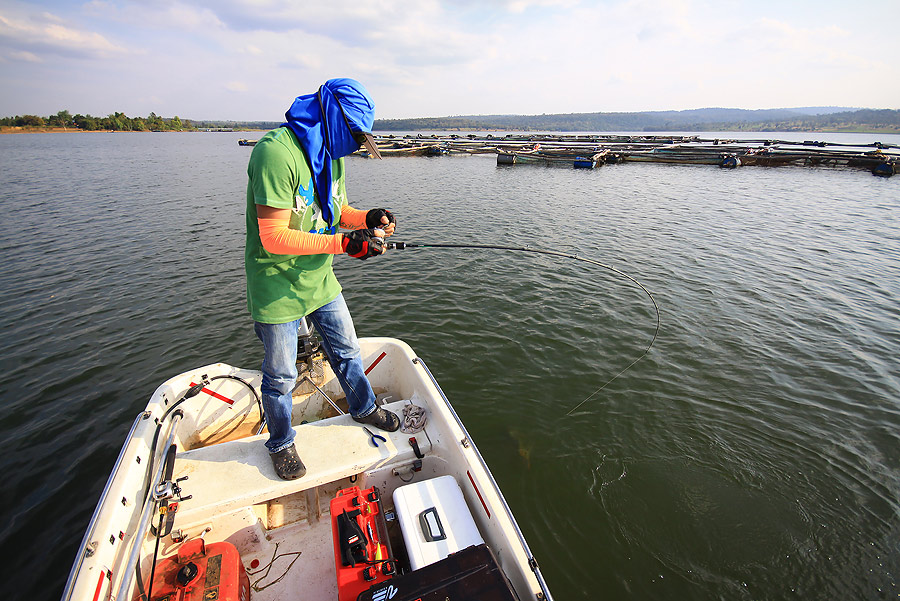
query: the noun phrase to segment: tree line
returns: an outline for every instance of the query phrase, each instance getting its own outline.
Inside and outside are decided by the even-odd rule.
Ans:
[[[197,129],[220,129],[224,128],[238,130],[269,130],[277,128],[281,125],[282,121],[244,121],[222,120],[195,120],[191,122]]]
[[[753,131],[783,131],[872,130],[900,132],[900,110],[865,109],[816,115],[793,114],[790,109],[754,111],[715,109],[697,109],[699,110],[625,113],[585,113],[530,115],[495,115],[376,120],[373,128],[377,131],[406,131],[487,130],[538,131]]]
[[[900,110],[876,109],[863,109],[856,111],[847,111],[799,118],[759,121],[721,122],[702,124],[710,131],[769,131],[773,132],[848,131],[874,131],[892,133],[900,133]],[[701,128],[695,124],[686,128],[693,131]]]
[[[869,130],[900,132],[900,110],[878,109],[864,109],[813,115],[798,114],[789,109],[773,109],[752,111],[735,109],[695,109],[686,111],[667,111],[624,113],[584,113],[529,115],[491,115],[382,120],[376,120],[373,129],[377,131],[440,131],[465,130],[559,131],[859,131]],[[177,117],[165,118],[152,113],[147,117],[130,117],[120,112],[101,117],[77,114],[73,116],[67,109],[47,117],[28,115],[0,118],[0,125],[37,128],[73,128],[86,131],[191,131],[207,128],[223,128],[265,130],[278,127],[279,122],[193,121]]]
[[[197,128],[188,120],[182,120],[177,116],[166,118],[157,115],[152,111],[148,117],[129,117],[123,113],[116,112],[105,117],[77,114],[73,116],[68,110],[61,110],[57,114],[46,117],[34,115],[26,115],[0,118],[0,126],[47,128],[54,127],[73,128],[86,131],[179,131],[194,130]]]

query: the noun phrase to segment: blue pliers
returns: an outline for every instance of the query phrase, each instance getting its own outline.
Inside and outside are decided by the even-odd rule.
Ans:
[[[369,434],[370,438],[370,442],[377,448],[379,445],[377,441],[379,440],[384,443],[388,442],[386,438],[373,432],[367,427],[363,426],[364,431]]]

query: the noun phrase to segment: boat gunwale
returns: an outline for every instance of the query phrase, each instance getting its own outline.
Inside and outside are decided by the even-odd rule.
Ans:
[[[539,566],[505,498],[490,469],[451,403],[444,393],[433,374],[422,359],[417,356],[412,360],[421,366],[425,371],[438,392],[445,406],[453,417],[457,425],[463,433],[468,444],[467,448],[472,450],[489,481],[493,490],[498,496],[506,518],[508,519],[526,556],[527,564],[537,580],[546,601],[554,601],[552,596],[540,570]]]
[[[74,591],[76,581],[75,577],[80,571],[85,559],[95,552],[91,545],[99,520],[114,481],[136,430],[141,421],[149,419],[150,413],[145,410],[137,415],[126,437],[113,468],[96,505],[84,536],[78,548],[78,554],[68,576],[66,586],[61,597],[61,601],[69,601]]]

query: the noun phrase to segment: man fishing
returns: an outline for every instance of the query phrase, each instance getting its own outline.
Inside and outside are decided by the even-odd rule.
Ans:
[[[364,372],[353,322],[332,268],[333,256],[344,253],[362,260],[385,253],[384,237],[393,235],[396,221],[388,209],[357,210],[347,205],[344,158],[364,145],[372,156],[381,158],[370,132],[374,121],[374,103],[365,88],[355,80],[345,78],[328,80],[316,93],[298,96],[286,114],[286,123],[262,137],[255,146],[248,164],[245,265],[248,303],[256,333],[264,345],[262,400],[270,436],[266,445],[278,476],[289,481],[304,476],[306,469],[296,451],[291,423],[292,394],[298,374],[296,364],[300,319],[307,316],[321,337],[326,356],[345,393],[353,420],[387,431],[396,431],[401,424],[397,415],[375,405],[375,395]]]

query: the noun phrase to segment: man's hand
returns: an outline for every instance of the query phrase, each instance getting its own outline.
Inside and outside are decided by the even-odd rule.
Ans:
[[[383,254],[385,250],[383,237],[386,233],[381,229],[365,229],[363,230],[355,230],[348,232],[342,234],[342,248],[349,256],[363,260],[372,257]]]
[[[395,218],[388,209],[370,209],[366,214],[366,227],[372,229],[377,228],[383,230],[388,237],[393,235],[396,224]]]

